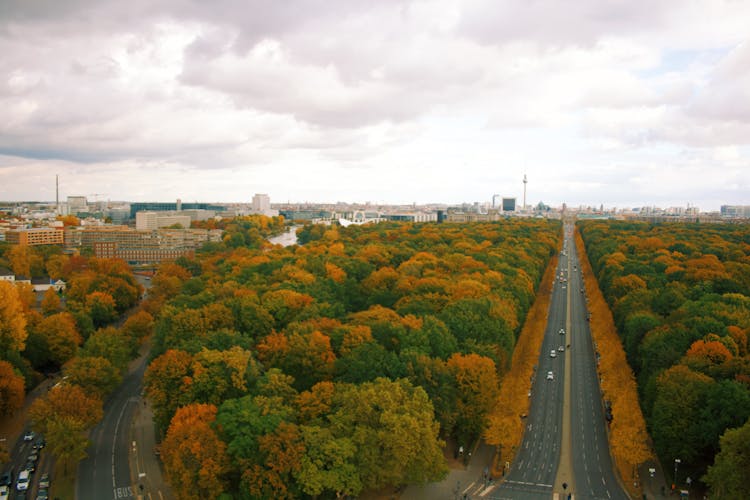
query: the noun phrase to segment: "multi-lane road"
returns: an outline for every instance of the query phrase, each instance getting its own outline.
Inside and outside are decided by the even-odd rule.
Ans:
[[[623,500],[629,498],[620,486],[613,471],[606,434],[606,427],[596,368],[596,358],[588,324],[585,294],[571,226],[566,224],[564,245],[556,275],[542,350],[532,383],[530,412],[527,418],[523,442],[516,454],[503,483],[481,498],[492,499],[542,499],[559,498]]]

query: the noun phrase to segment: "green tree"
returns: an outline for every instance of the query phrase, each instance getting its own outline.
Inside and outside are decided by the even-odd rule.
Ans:
[[[348,437],[358,450],[353,460],[359,471],[361,483],[375,489],[387,486],[435,481],[443,478],[448,471],[442,453],[443,442],[438,439],[439,424],[434,420],[433,408],[424,390],[414,387],[406,380],[391,381],[380,377],[373,382],[367,382],[360,385],[342,385],[334,397],[334,409],[329,417],[334,437]]]
[[[88,393],[97,395],[102,400],[109,394],[121,383],[122,379],[120,372],[108,359],[97,356],[80,356],[72,359],[63,367],[63,372],[69,383],[78,385],[84,389]]]
[[[334,494],[338,499],[342,496],[357,496],[364,489],[354,460],[357,450],[351,439],[347,437],[335,437],[329,428],[314,426],[302,426],[301,430],[305,448],[299,469],[294,475],[305,494],[316,497],[325,493]]]
[[[711,498],[721,500],[728,499],[750,498],[750,482],[748,482],[747,473],[750,469],[750,419],[742,427],[728,430],[723,434],[720,440],[720,452],[716,455],[714,464],[708,468],[708,473],[702,478],[710,487]]]
[[[81,355],[86,356],[101,357],[107,359],[116,369],[122,373],[126,370],[133,350],[133,346],[130,339],[124,336],[115,327],[108,327],[98,330],[87,339],[82,350]]]

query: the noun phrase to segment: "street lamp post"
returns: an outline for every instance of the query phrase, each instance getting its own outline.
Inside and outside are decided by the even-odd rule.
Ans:
[[[678,482],[677,479],[678,464],[682,463],[680,462],[682,461],[678,458],[675,458],[674,462],[675,466],[674,475],[674,479],[675,487],[676,487]]]

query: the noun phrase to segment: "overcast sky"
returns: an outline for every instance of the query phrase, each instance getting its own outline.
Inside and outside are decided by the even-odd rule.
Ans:
[[[619,206],[694,206],[713,211],[723,204],[750,204],[750,1],[673,0],[440,0],[419,2],[404,0],[160,0],[0,0],[0,200],[54,200],[56,173],[60,175],[60,196],[85,195],[92,199],[147,201],[249,201],[254,193],[269,193],[272,202],[335,201],[386,203],[490,201],[493,194],[523,198],[523,174],[528,176],[527,203]]]

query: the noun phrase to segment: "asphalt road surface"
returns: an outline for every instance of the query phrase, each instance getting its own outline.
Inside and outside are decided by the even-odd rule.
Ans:
[[[146,365],[146,357],[142,356],[135,370],[129,372],[120,386],[111,396],[104,406],[104,418],[90,433],[91,445],[87,451],[87,458],[79,463],[76,487],[76,499],[81,500],[89,500],[124,499],[135,498],[136,493],[133,489],[133,482],[129,461],[130,446],[129,437],[129,426],[140,400],[141,384]]]
[[[576,499],[627,499],[628,495],[624,492],[615,475],[607,439],[603,405],[596,368],[596,355],[587,320],[586,300],[580,267],[577,252],[570,252],[569,275],[571,322],[571,342],[575,347],[570,351],[571,361],[571,436],[575,494]],[[572,237],[567,245],[574,249]]]
[[[585,297],[571,226],[566,226],[564,247],[556,274],[543,344],[532,387],[530,412],[527,419],[523,442],[508,470],[505,481],[491,493],[476,498],[529,500],[534,499],[567,498],[568,494],[574,499],[627,499],[614,474],[606,434],[606,426],[596,370],[596,359],[588,324]],[[554,378],[550,381],[546,374],[551,371]]]

